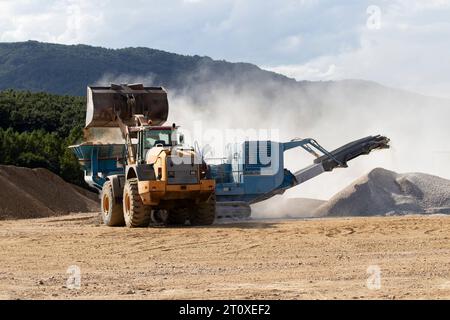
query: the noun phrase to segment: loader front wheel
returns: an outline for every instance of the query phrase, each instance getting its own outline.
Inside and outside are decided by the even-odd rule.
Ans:
[[[148,227],[151,217],[151,207],[144,205],[138,191],[138,180],[135,178],[127,180],[124,188],[123,201],[123,213],[126,226],[131,228],[138,227]]]
[[[113,193],[111,181],[106,181],[103,186],[101,196],[101,202],[102,216],[104,224],[108,226],[124,226],[125,224],[124,217],[122,209],[122,205],[117,203],[116,202],[113,196]]]
[[[167,219],[167,224],[170,225],[184,225],[188,217],[188,213],[186,208],[176,208],[169,210],[169,211]]]
[[[216,214],[216,201],[215,194],[212,194],[207,201],[199,203],[199,204],[189,209],[189,216],[190,224],[194,226],[199,226],[212,225],[214,222]]]

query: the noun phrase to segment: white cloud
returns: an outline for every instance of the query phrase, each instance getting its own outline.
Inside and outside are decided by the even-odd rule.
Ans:
[[[358,46],[351,47],[336,54],[324,54],[297,64],[288,64],[268,66],[264,68],[301,80],[335,80],[353,78],[374,80],[387,85],[411,90],[430,95],[450,97],[450,61],[447,56],[450,51],[450,43],[444,39],[450,39],[450,1],[437,0],[433,1],[401,1],[389,2],[383,2],[380,7],[382,12],[380,29],[376,30],[362,27],[358,31]]]
[[[314,81],[325,80],[330,80],[335,78],[336,70],[336,65],[332,63],[327,65],[327,62],[321,60],[320,63],[314,61],[309,63],[298,65],[284,65],[273,67],[264,67],[267,69],[287,76],[293,78],[300,80],[305,80],[305,79]]]
[[[303,43],[303,37],[300,35],[290,35],[288,36],[283,38],[277,43],[275,47],[279,52],[284,53],[296,52],[300,47]]]
[[[99,1],[73,0],[45,1],[18,0],[14,1],[4,1],[0,3],[0,37],[0,41],[23,41],[32,39],[36,40],[69,44],[73,43],[88,42],[93,39],[98,29],[103,27],[103,14],[101,11],[105,2]]]
[[[24,41],[29,39],[70,44],[82,43],[115,48],[131,46],[145,46],[179,53],[207,55],[217,59],[226,59],[232,61],[248,61],[299,79],[320,80],[359,78],[378,81],[384,84],[436,95],[448,95],[450,79],[450,63],[447,55],[450,50],[450,0],[348,0],[339,2],[328,0],[288,0],[284,1],[234,0],[156,0],[150,1],[138,0],[130,3],[119,0],[6,0],[0,2],[0,41]],[[379,31],[366,28],[368,16],[366,10],[371,5],[379,6],[381,13],[381,25]]]

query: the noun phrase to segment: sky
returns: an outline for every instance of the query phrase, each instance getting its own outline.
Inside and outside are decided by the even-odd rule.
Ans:
[[[86,44],[114,48],[137,46],[149,47],[183,54],[209,56],[213,58],[254,63],[263,68],[284,74],[299,80],[320,80],[363,79],[376,81],[386,85],[435,96],[450,97],[450,0],[348,0],[344,1],[294,0],[277,1],[273,0],[178,0],[150,1],[136,0],[131,2],[107,0],[0,0],[0,41],[7,42],[31,40],[67,44]]]

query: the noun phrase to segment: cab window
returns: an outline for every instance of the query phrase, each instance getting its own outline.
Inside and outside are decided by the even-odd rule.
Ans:
[[[171,141],[171,131],[167,130],[161,131],[154,131],[150,130],[145,132],[144,139],[144,147],[145,149],[149,149],[157,145],[167,146],[171,146],[172,142]]]

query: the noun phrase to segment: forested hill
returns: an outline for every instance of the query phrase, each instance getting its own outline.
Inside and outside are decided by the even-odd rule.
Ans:
[[[9,88],[80,96],[86,94],[86,86],[99,83],[101,81],[129,79],[131,81],[137,79],[152,85],[162,85],[170,89],[180,89],[200,83],[218,82],[223,83],[249,83],[271,80],[281,84],[286,83],[296,84],[296,81],[275,73],[263,70],[254,65],[246,63],[234,63],[214,60],[208,57],[192,56],[181,55],[143,47],[118,49],[109,49],[84,45],[67,45],[43,43],[32,41],[12,43],[0,43],[0,90]]]

